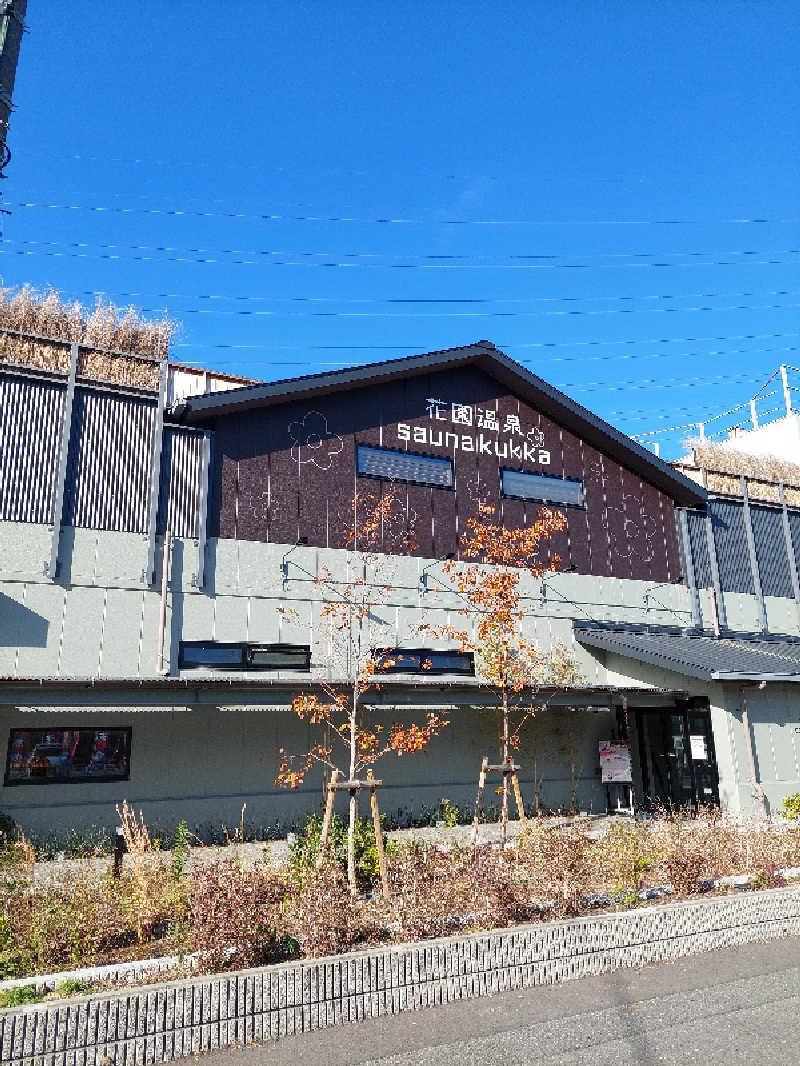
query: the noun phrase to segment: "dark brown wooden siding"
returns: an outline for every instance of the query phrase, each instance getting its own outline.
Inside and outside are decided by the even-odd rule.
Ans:
[[[580,479],[584,485],[586,508],[566,508],[568,527],[553,538],[548,550],[561,556],[562,567],[589,574],[672,582],[681,580],[673,501],[665,494],[507,392],[489,376],[472,367],[455,372],[441,372],[223,417],[216,421],[211,533],[221,537],[292,544],[304,536],[313,547],[343,547],[352,522],[352,505],[356,489],[378,495],[390,487],[386,482],[355,477],[356,444],[361,443],[440,457],[453,456],[455,489],[403,484],[399,488],[408,523],[413,525],[418,555],[439,558],[457,550],[459,533],[482,504],[493,504],[507,529],[534,522],[541,504],[501,497],[500,467]],[[508,452],[508,445],[531,444],[542,437],[551,461],[546,466]],[[497,444],[502,457],[454,448],[449,432]],[[473,426],[452,424],[452,403],[470,406]],[[478,412],[495,412],[500,431],[478,424]],[[396,549],[402,531],[397,526],[386,534],[385,551]],[[430,414],[431,399],[443,400],[439,421]],[[407,425],[412,439],[407,444],[398,438],[398,425]],[[522,435],[502,430],[517,418]],[[414,442],[414,429],[425,430],[426,443]]]

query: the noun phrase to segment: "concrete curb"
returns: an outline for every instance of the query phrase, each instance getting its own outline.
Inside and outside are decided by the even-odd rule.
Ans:
[[[518,988],[551,983],[786,935],[800,935],[800,887],[793,887],[654,906],[626,912],[529,925],[490,932],[368,950],[340,956],[182,980],[123,992],[109,992],[64,1002],[0,1010],[0,1061],[6,1066],[97,1066],[106,1061],[122,1066],[169,1061],[202,1051],[262,1041],[313,1029]]]

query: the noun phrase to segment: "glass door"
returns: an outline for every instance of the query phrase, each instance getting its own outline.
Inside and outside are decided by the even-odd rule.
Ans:
[[[717,774],[709,711],[688,706],[667,709],[636,710],[643,796],[645,806],[666,806],[672,808],[696,808],[701,804],[718,804]]]

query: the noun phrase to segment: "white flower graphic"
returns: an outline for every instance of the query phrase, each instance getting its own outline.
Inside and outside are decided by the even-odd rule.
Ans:
[[[308,411],[300,421],[294,421],[289,424],[288,430],[291,441],[291,457],[300,464],[311,463],[321,470],[329,470],[338,454],[343,450],[344,444],[342,438],[337,434],[332,434],[329,429],[326,417],[318,411]]]

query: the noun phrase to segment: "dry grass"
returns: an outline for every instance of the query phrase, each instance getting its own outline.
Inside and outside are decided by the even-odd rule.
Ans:
[[[670,884],[672,899],[699,895],[709,888],[708,881],[730,874],[751,874],[754,888],[783,884],[781,869],[800,865],[800,824],[732,821],[712,810],[695,819],[662,818],[643,823],[616,819],[605,838],[588,839],[589,824],[536,819],[512,847],[453,848],[449,853],[417,841],[389,848],[390,900],[383,901],[374,875],[363,877],[364,895],[353,899],[347,882],[344,856],[315,871],[300,864],[279,870],[227,860],[185,869],[183,860],[173,862],[170,873],[151,864],[151,841],[141,817],[128,808],[120,813],[131,853],[131,868],[118,880],[98,876],[89,865],[56,886],[36,886],[29,849],[8,846],[0,852],[0,978],[195,949],[207,970],[258,965],[291,955],[320,956],[387,940],[400,942],[584,914],[611,906],[638,906],[644,888]]]
[[[77,302],[67,303],[53,290],[41,294],[26,286],[17,290],[0,288],[0,328],[29,333],[53,340],[34,340],[0,332],[0,358],[14,364],[67,373],[69,368],[71,342],[81,345],[77,375],[87,378],[152,389],[158,386],[158,363],[168,357],[169,344],[176,331],[176,324],[168,320],[149,322],[142,319],[134,308],[121,309],[99,300],[93,310],[88,311]]]
[[[800,464],[791,462],[772,456],[756,456],[729,449],[702,439],[692,439],[685,442],[692,454],[692,460],[672,464],[681,472],[695,481],[701,481],[700,469],[707,470],[707,486],[710,491],[735,496],[741,496],[740,475],[747,479],[748,494],[755,499],[773,502],[780,502],[779,482],[784,482],[786,501],[789,505],[800,506]]]

